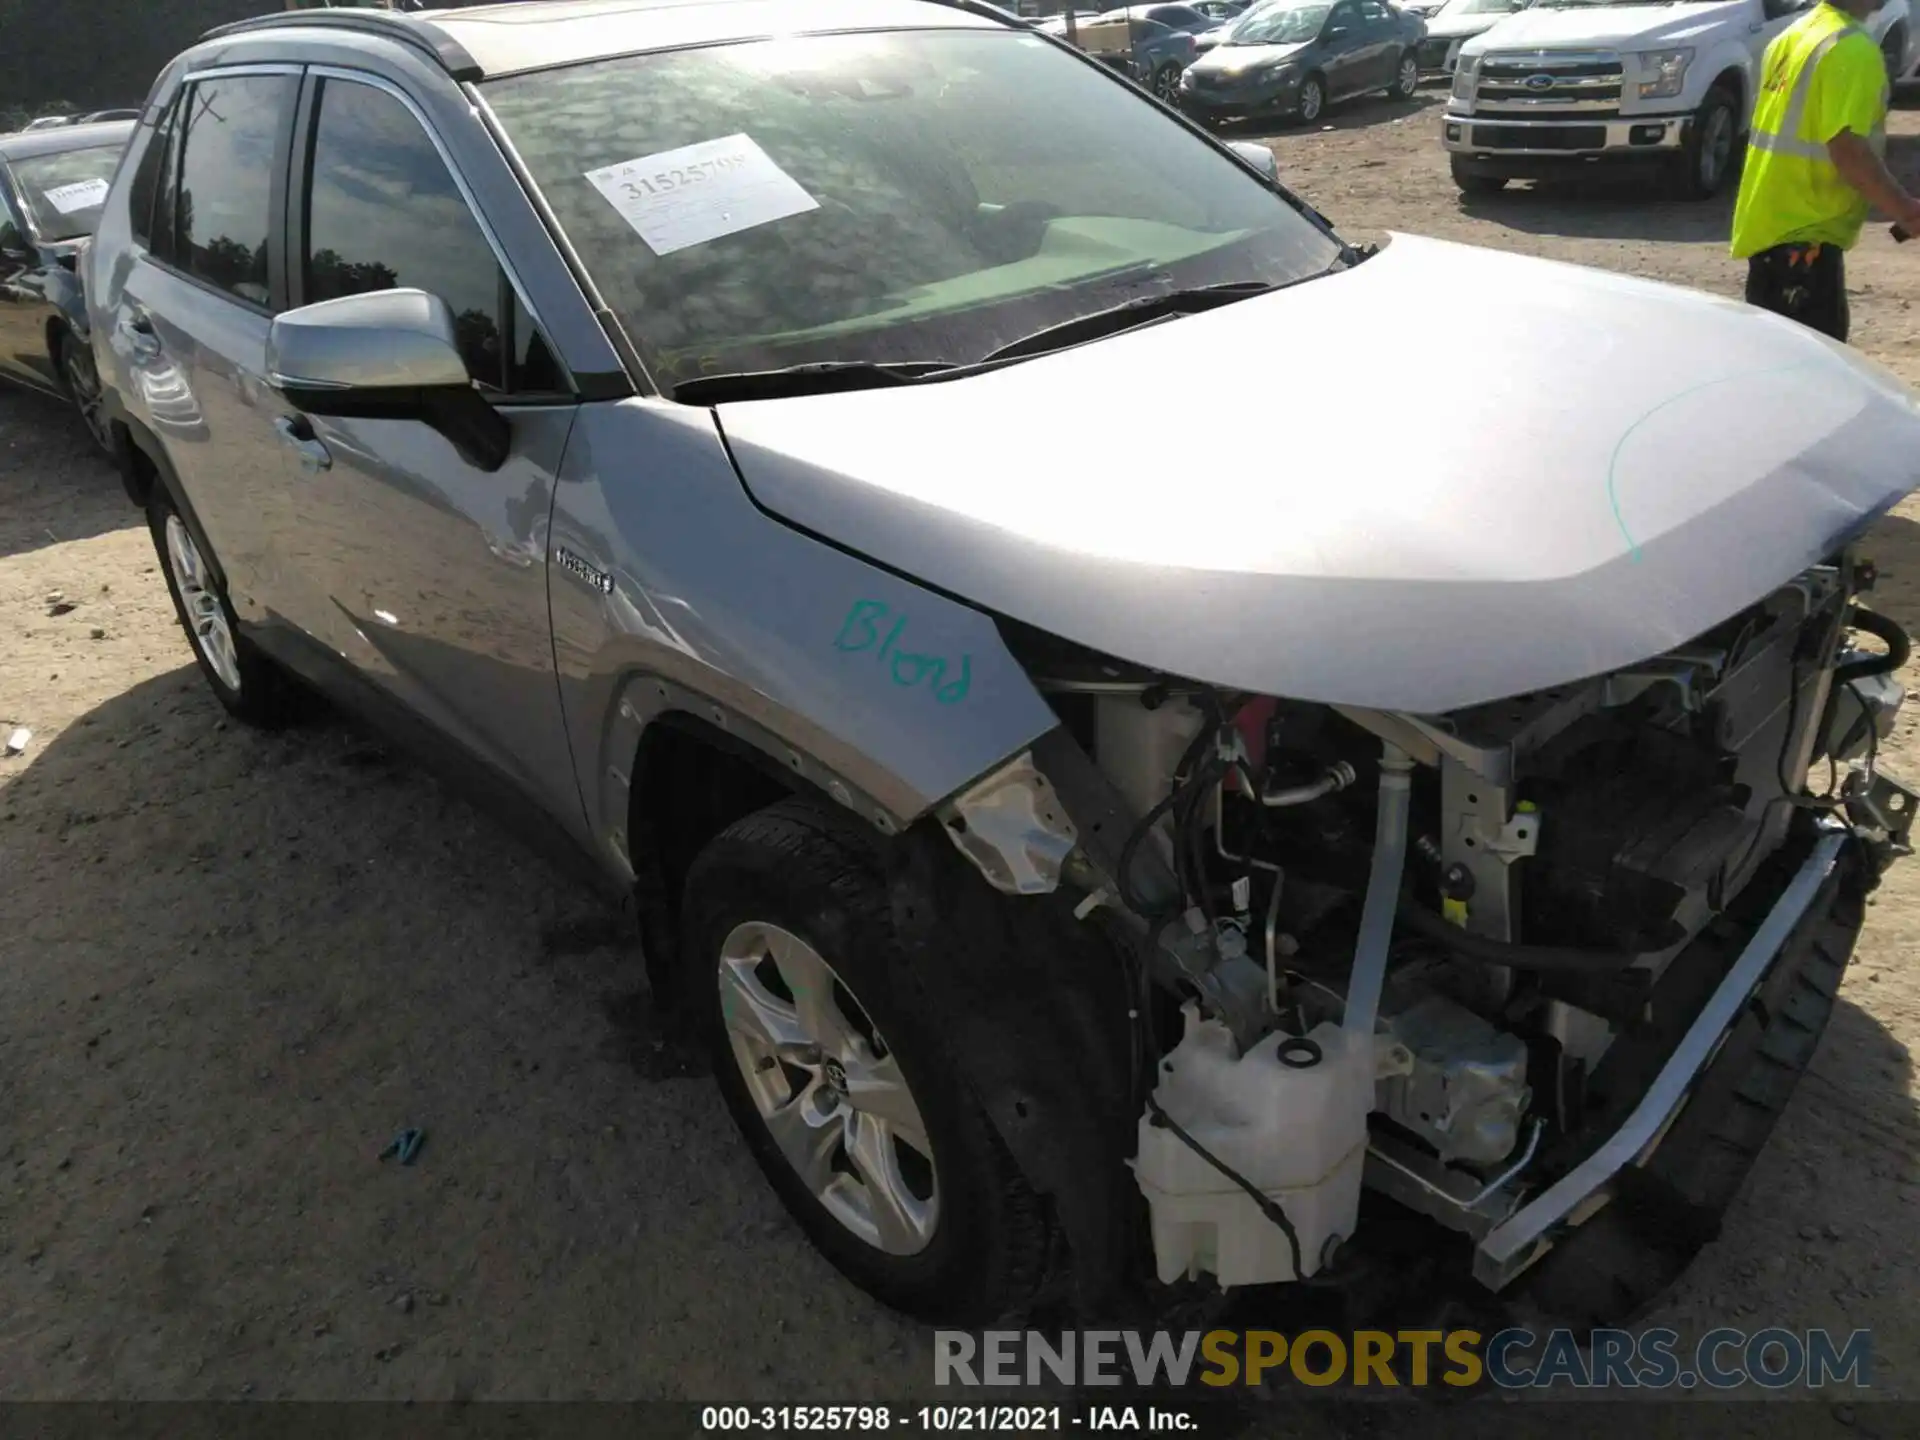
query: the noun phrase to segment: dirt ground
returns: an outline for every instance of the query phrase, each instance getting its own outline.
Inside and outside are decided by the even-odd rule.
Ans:
[[[367,736],[337,721],[267,738],[222,722],[174,625],[146,531],[74,421],[49,402],[8,393],[0,401],[0,727],[32,729],[25,755],[0,761],[0,1389],[5,1398],[396,1397],[874,1399],[923,1390],[931,1374],[931,1337],[855,1293],[801,1243],[735,1138],[710,1083],[657,1065],[634,951],[620,922],[495,825]],[[1872,1327],[1877,1394],[1920,1398],[1920,1175],[1911,1046],[1920,1034],[1920,860],[1884,886],[1819,1056],[1727,1227],[1654,1318],[1679,1325]],[[1460,202],[1437,144],[1438,94],[1401,106],[1369,101],[1274,141],[1286,178],[1357,240],[1401,229],[1545,255],[1732,293],[1740,277],[1723,252],[1729,206],[1653,202],[1621,187]],[[1852,260],[1857,345],[1920,385],[1920,246],[1902,252],[1876,228]],[[1451,383],[1448,336],[1472,322],[1472,296],[1441,296],[1381,337],[1375,390]],[[1880,527],[1881,606],[1920,628],[1920,505]],[[403,1169],[374,1157],[403,1125],[428,1131],[418,1163]],[[1895,163],[1920,169],[1920,111],[1895,114]],[[1907,720],[1885,758],[1920,776],[1920,725]]]

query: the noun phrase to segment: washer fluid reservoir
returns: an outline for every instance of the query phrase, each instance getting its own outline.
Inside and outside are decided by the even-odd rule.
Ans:
[[[1211,1272],[1222,1287],[1294,1280],[1316,1273],[1356,1226],[1375,1076],[1375,1052],[1337,1024],[1323,1023],[1304,1037],[1270,1034],[1241,1056],[1225,1024],[1200,1018],[1196,1005],[1187,1004],[1184,1039],[1161,1062],[1154,1097],[1170,1119],[1215,1157],[1279,1205],[1297,1232],[1301,1265],[1297,1275],[1288,1238],[1247,1194],[1148,1112],[1140,1121],[1136,1179],[1149,1204],[1157,1271],[1162,1284]]]

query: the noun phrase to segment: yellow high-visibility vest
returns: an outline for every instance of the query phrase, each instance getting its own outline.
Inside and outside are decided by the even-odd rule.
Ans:
[[[1890,90],[1884,59],[1868,31],[1832,4],[1823,3],[1768,45],[1761,68],[1761,86],[1753,117],[1744,172],[1733,218],[1731,249],[1740,258],[1786,243],[1819,243],[1852,248],[1869,211],[1867,200],[1844,181],[1828,155],[1827,142],[1848,129],[1881,151]]]

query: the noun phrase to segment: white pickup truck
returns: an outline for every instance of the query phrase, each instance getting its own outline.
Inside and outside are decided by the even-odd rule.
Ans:
[[[1753,107],[1760,60],[1767,44],[1804,14],[1816,0],[1708,0],[1704,3],[1617,3],[1613,0],[1539,0],[1469,41],[1460,50],[1441,131],[1456,183],[1465,194],[1490,194],[1516,178],[1549,178],[1582,167],[1622,161],[1658,162],[1682,195],[1702,199],[1718,193],[1736,170]],[[1912,59],[1908,0],[1890,0],[1866,22],[1886,57],[1890,76],[1904,75]]]

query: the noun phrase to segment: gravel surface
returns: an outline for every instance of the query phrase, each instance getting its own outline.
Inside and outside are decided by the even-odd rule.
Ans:
[[[75,420],[45,400],[0,393],[0,724],[32,731],[25,754],[0,760],[0,1347],[3,1397],[685,1397],[849,1402],[923,1390],[931,1375],[931,1337],[855,1293],[801,1243],[735,1138],[710,1083],[663,1063],[626,927],[586,893],[373,738],[336,721],[265,738],[224,722],[175,627],[146,530]],[[1873,1327],[1877,1393],[1920,1397],[1914,1087],[1908,1047],[1920,1031],[1920,860],[1900,867],[1880,893],[1823,1048],[1726,1228],[1653,1319],[1696,1330],[1712,1324]],[[1723,253],[1729,207],[1648,201],[1619,186],[1460,203],[1435,138],[1437,93],[1404,105],[1365,101],[1274,141],[1286,178],[1357,240],[1398,229],[1520,250],[1734,294],[1741,275]],[[1920,259],[1874,230],[1853,258],[1856,344],[1920,384],[1920,334],[1911,306]],[[1454,373],[1448,337],[1472,323],[1473,296],[1439,296],[1382,340],[1371,387],[1504,383]],[[1882,607],[1920,628],[1920,506],[1909,505],[1878,533]],[[375,1155],[402,1126],[428,1131],[418,1162],[403,1169]],[[1920,169],[1920,114],[1895,114],[1894,164]],[[1919,776],[1920,729],[1907,720],[1886,758]]]

